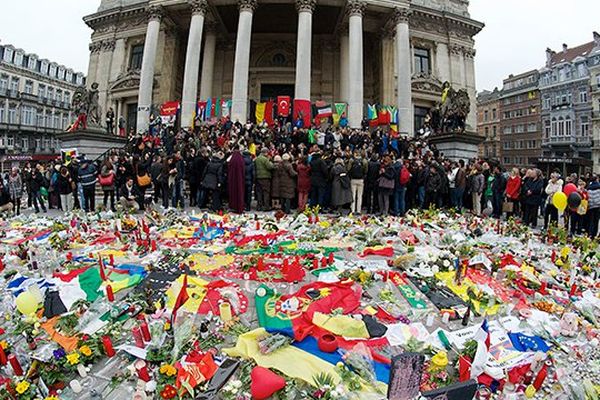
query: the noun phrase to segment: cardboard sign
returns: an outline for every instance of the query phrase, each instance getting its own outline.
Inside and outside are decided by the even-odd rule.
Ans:
[[[408,400],[418,398],[421,380],[422,371],[424,360],[424,355],[417,353],[403,353],[393,357],[391,366],[390,377],[388,388],[387,398],[391,400]]]

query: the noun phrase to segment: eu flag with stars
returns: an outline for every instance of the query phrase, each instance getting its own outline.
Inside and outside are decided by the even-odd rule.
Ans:
[[[530,336],[519,333],[510,332],[508,335],[510,339],[515,350],[523,352],[530,351],[538,351],[547,352],[550,348],[541,337],[537,336]]]

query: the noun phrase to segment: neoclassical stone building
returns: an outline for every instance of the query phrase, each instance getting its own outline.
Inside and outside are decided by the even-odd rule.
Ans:
[[[246,120],[249,100],[257,101],[287,94],[294,98],[348,103],[348,118],[351,126],[359,126],[368,102],[398,106],[401,132],[411,134],[420,127],[427,110],[440,97],[442,82],[449,81],[457,88],[466,88],[470,93],[472,110],[467,123],[473,132],[476,128],[476,97],[474,63],[474,37],[484,25],[470,18],[467,0],[102,0],[98,12],[83,19],[93,30],[87,83],[98,82],[102,108],[112,107],[127,119],[129,127],[142,131],[147,128],[151,107],[173,100],[182,100],[182,126],[191,124],[196,100],[214,97],[232,99],[231,119]]]

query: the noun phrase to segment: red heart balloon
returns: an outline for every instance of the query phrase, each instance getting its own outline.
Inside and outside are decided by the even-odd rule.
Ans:
[[[251,394],[254,400],[263,400],[268,398],[278,391],[284,388],[286,385],[285,379],[266,368],[258,366],[253,368],[251,375]]]

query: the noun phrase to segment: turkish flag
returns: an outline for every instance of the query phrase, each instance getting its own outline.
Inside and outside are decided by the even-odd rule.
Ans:
[[[289,116],[290,108],[290,104],[291,100],[290,96],[278,96],[277,99],[278,111],[278,115],[283,117],[287,117]]]

